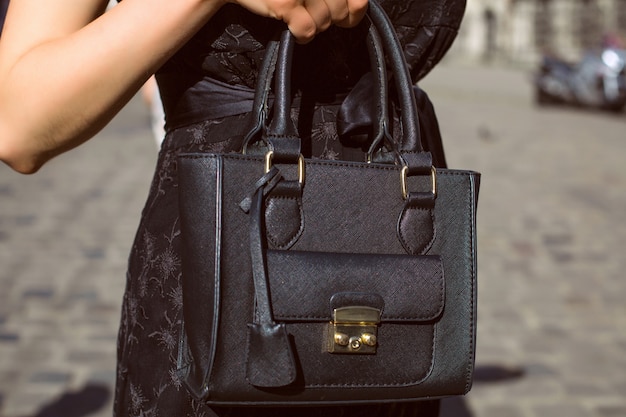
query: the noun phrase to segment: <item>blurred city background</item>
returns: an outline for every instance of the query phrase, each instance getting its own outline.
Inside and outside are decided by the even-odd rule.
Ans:
[[[535,64],[542,55],[547,53],[559,55],[569,60],[577,60],[587,50],[597,47],[606,36],[624,36],[626,32],[626,0],[468,0],[466,11],[460,35],[453,47],[452,54],[476,61],[496,61],[511,64]]]
[[[470,0],[460,36],[449,55],[419,84],[428,92],[437,110],[450,167],[483,172],[478,211],[479,265],[479,330],[474,388],[467,396],[444,400],[441,417],[626,417],[626,163],[626,113],[564,105],[537,105],[534,75],[545,51],[555,51],[572,62],[580,59],[585,51],[600,44],[604,35],[625,28],[626,0]],[[33,176],[21,176],[0,165],[0,417],[110,417],[115,373],[115,347],[127,257],[154,168],[157,151],[150,127],[150,113],[138,95],[96,139],[68,154],[58,157]]]

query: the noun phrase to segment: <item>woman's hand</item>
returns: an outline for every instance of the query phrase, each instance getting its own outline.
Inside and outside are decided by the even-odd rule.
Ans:
[[[366,13],[368,0],[230,0],[260,15],[274,18],[285,22],[299,43],[305,43],[311,41],[317,33],[325,30],[332,24],[343,27],[352,27],[359,23]]]

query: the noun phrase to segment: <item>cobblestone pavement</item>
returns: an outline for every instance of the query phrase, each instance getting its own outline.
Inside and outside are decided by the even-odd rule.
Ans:
[[[115,377],[115,350],[127,258],[154,167],[157,150],[149,129],[148,114],[137,99],[96,138],[68,154],[58,157],[33,176],[21,176],[0,165],[0,403],[0,417],[43,416],[47,417],[111,416],[112,389]],[[71,394],[58,403],[63,394]]]
[[[468,67],[444,63],[421,83],[436,104],[450,167],[474,169],[483,172],[479,205],[479,325],[476,381],[470,395],[445,401],[441,417],[626,417],[626,255],[626,163],[626,116],[560,108],[533,107],[528,73],[498,68]],[[103,417],[111,415],[111,398],[114,379],[115,343],[127,256],[146,194],[156,156],[145,109],[136,99],[95,140],[51,162],[34,176],[20,176],[0,166],[0,416],[7,417]]]
[[[450,166],[475,169],[483,173],[478,207],[479,269],[479,318],[476,383],[464,402],[469,414],[478,417],[626,417],[626,163],[626,116],[562,108],[540,108],[533,105],[530,74],[521,71],[444,65],[436,69],[421,85],[429,92],[437,108]]]

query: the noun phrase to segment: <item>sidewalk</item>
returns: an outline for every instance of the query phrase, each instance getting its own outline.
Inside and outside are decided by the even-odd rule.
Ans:
[[[626,244],[626,114],[617,116],[571,109],[533,107],[528,76],[522,72],[492,68],[464,67],[444,63],[421,83],[436,105],[450,167],[479,170],[483,174],[479,203],[479,324],[476,382],[468,397],[445,400],[442,417],[626,417],[626,400]],[[151,177],[156,154],[146,111],[136,99],[96,139],[67,155],[60,156],[34,176],[20,176],[0,166],[0,417],[110,417],[115,373],[115,344],[127,257]]]

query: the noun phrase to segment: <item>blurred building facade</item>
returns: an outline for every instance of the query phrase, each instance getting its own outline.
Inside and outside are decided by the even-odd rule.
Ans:
[[[599,46],[608,34],[620,36],[623,40],[626,29],[626,0],[467,0],[466,12],[459,36],[454,47],[454,54],[481,60],[503,60],[522,63],[534,63],[544,53],[554,54],[569,59],[577,59],[585,50]]]

